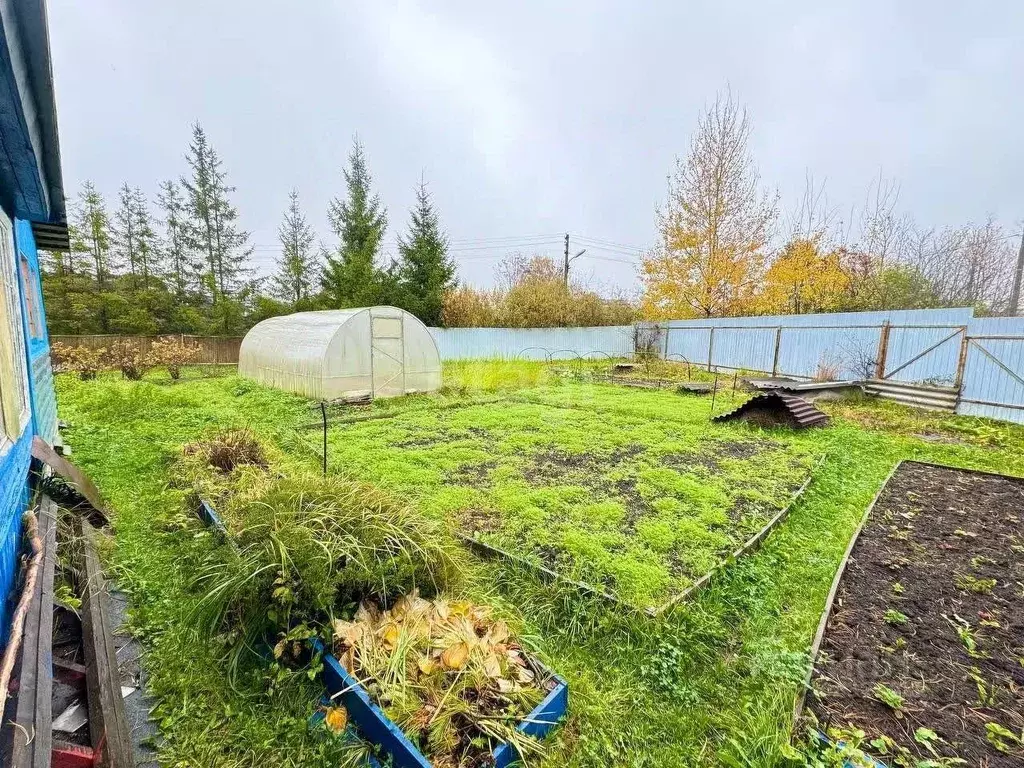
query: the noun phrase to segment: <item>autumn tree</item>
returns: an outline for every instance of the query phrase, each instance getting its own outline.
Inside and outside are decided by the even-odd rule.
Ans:
[[[285,301],[295,305],[309,299],[317,280],[319,268],[316,250],[314,246],[315,234],[301,210],[297,190],[293,189],[289,196],[289,204],[278,230],[278,234],[282,249],[273,282],[276,294]]]
[[[642,274],[645,290],[642,307],[645,315],[652,318],[706,317],[749,312],[763,271],[765,250],[776,215],[776,197],[765,194],[760,187],[760,177],[748,149],[751,127],[747,112],[728,94],[719,98],[700,118],[687,157],[677,159],[670,179],[667,200],[657,219],[661,243],[642,260]]]
[[[796,236],[789,240],[780,253],[772,262],[765,274],[762,288],[756,302],[760,311],[773,314],[795,314],[836,311],[847,299],[850,279],[844,268],[844,250],[824,248],[821,234],[808,237]]]

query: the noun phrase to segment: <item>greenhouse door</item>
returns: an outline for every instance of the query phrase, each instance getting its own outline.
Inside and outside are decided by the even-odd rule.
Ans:
[[[372,384],[374,397],[390,397],[404,395],[405,388],[403,321],[401,317],[387,317],[373,316],[371,329],[372,361]]]

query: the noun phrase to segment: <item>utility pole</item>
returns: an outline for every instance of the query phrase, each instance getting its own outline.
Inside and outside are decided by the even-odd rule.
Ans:
[[[1008,315],[1015,316],[1020,313],[1020,300],[1022,279],[1024,279],[1024,232],[1021,233],[1021,241],[1011,292],[1008,311]]]
[[[570,258],[569,253],[570,237],[568,233],[565,234],[564,258],[563,281],[567,290],[569,285],[568,279],[570,266],[571,262],[583,255],[586,251],[585,247]]]
[[[564,261],[563,278],[565,287],[568,288],[569,258],[570,237],[568,233],[565,234],[564,257]]]

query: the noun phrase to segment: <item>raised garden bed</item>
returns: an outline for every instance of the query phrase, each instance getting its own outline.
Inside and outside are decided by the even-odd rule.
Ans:
[[[313,640],[314,651],[322,654],[323,664],[322,676],[331,706],[343,705],[347,711],[349,720],[356,726],[357,735],[375,745],[392,760],[395,768],[431,768],[431,764],[406,736],[372,700],[363,685],[347,672],[336,656],[327,651],[319,640]],[[568,683],[557,675],[549,674],[543,683],[547,692],[542,700],[519,725],[517,731],[540,741],[553,729],[566,713],[568,702]],[[492,753],[494,768],[507,768],[520,758],[513,745],[505,743],[498,746]],[[371,756],[367,761],[370,768],[379,768],[380,762]]]
[[[1021,765],[1024,758],[1024,611],[1021,603],[1024,580],[1024,479],[907,461],[898,466],[872,505],[837,577],[813,651],[816,661],[806,708],[812,722],[834,742],[850,743],[891,766],[914,766],[925,760],[936,760],[928,765],[964,765],[1003,768]]]

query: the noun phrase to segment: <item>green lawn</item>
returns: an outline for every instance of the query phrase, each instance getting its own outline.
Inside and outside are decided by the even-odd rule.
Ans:
[[[550,558],[560,569],[607,585],[640,605],[682,588],[778,507],[817,456],[826,456],[791,515],[756,553],[732,565],[710,587],[657,620],[620,610],[496,561],[475,560],[471,597],[494,606],[571,686],[571,717],[550,743],[544,766],[771,766],[780,764],[795,692],[806,667],[806,653],[836,567],[862,513],[897,459],[912,457],[1024,475],[1024,429],[979,420],[918,414],[890,404],[831,406],[836,422],[827,429],[798,433],[709,424],[710,400],[556,379],[543,364],[483,363],[446,367],[447,394],[374,405],[371,411],[400,413],[396,418],[332,426],[329,447],[330,470],[374,481],[462,531],[475,528],[531,557]],[[106,375],[91,383],[58,376],[59,404],[75,459],[92,475],[114,509],[116,536],[106,562],[133,602],[133,625],[146,644],[164,765],[180,766],[336,765],[338,748],[320,731],[306,728],[317,686],[300,677],[273,686],[257,669],[231,689],[217,647],[198,642],[188,622],[192,549],[211,546],[210,537],[183,514],[186,490],[174,486],[168,470],[186,442],[227,427],[248,427],[270,443],[277,472],[315,472],[320,463],[318,431],[298,429],[320,415],[311,403],[226,375],[174,383],[156,372],[137,384]]]
[[[329,433],[330,471],[350,473],[412,499],[428,513],[453,521],[459,530],[531,559],[573,579],[604,588],[635,607],[653,607],[679,593],[754,534],[784,505],[804,479],[821,445],[792,434],[757,435],[741,427],[707,425],[708,398],[632,390],[606,385],[565,384],[532,389],[522,397],[455,409],[415,411],[387,420],[367,421],[332,427]]]

